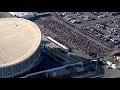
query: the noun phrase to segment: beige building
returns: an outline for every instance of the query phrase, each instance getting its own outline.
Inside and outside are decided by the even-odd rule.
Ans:
[[[41,32],[38,26],[34,23],[28,20],[19,18],[0,18],[0,77],[13,77],[17,75],[21,74],[27,71],[33,67],[34,67],[35,62],[39,60],[40,52],[41,51],[39,46],[41,41]]]

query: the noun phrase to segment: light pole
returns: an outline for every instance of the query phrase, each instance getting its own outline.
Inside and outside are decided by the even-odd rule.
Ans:
[[[98,54],[97,52],[96,64],[96,74],[98,71],[98,63],[99,59]]]
[[[100,58],[97,58],[96,63],[96,74],[98,70],[97,71],[98,67],[98,59]]]

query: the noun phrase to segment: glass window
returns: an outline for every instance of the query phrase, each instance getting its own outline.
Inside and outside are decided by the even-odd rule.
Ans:
[[[3,68],[3,76],[9,75],[12,74],[12,67],[7,67]]]
[[[28,67],[29,61],[30,60],[27,60],[23,62],[22,65],[22,69],[24,69]]]
[[[16,65],[15,65],[13,69],[14,74],[15,73],[21,70],[21,63]]]
[[[2,77],[2,68],[0,68],[0,77]]]

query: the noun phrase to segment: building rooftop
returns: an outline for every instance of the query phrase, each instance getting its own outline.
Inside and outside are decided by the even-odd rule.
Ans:
[[[14,16],[15,15],[16,15],[20,17],[22,17],[28,15],[35,15],[31,12],[8,12]]]
[[[0,67],[6,66],[10,65],[15,64],[22,61],[30,56],[35,52],[39,45],[41,40],[41,34],[40,30],[38,26],[32,22],[28,20],[19,18],[0,18]]]

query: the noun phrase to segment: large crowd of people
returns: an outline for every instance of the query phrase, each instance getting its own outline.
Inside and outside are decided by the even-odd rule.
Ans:
[[[54,33],[57,37],[54,38],[54,39],[67,46],[70,48],[76,48],[81,50],[87,54],[90,55],[92,53],[98,53],[100,55],[104,55],[106,53],[110,52],[110,50],[106,48],[104,48],[100,45],[97,44],[92,41],[91,41],[82,35],[76,32],[76,31],[69,28],[63,24],[55,20],[50,17],[45,17],[48,19],[40,19],[33,21],[39,25],[37,26],[41,25],[47,29],[49,31],[47,31],[48,33],[51,32],[53,33],[51,34],[50,35],[51,38]],[[70,45],[71,43],[72,45],[72,46]],[[75,47],[72,47],[73,46]]]
[[[84,25],[80,28],[76,27],[72,24],[66,21],[62,18],[59,16],[55,14],[55,18],[56,17],[61,20],[68,24],[68,25],[74,29],[79,30],[79,32],[83,33],[88,36],[94,39],[95,40],[99,41],[100,43],[108,47],[106,48],[108,49],[112,48],[112,46],[104,41],[99,38],[101,37],[93,35],[88,32],[86,31],[88,30],[84,30],[83,27],[87,27],[88,26]],[[102,33],[102,32],[101,31],[101,33]]]
[[[113,48],[114,48],[112,45],[101,39],[100,33],[99,35],[95,34],[97,35],[93,34],[95,35],[91,34],[91,31],[88,29],[86,29],[82,27],[80,30],[80,32],[81,32],[90,37],[97,41],[99,41],[99,43],[100,43],[107,47],[108,49]],[[100,32],[103,36],[105,34],[101,32]],[[93,32],[96,33],[95,31]],[[94,29],[96,30],[98,29]]]

